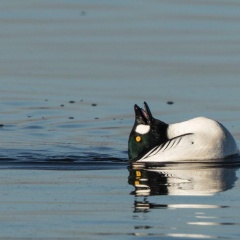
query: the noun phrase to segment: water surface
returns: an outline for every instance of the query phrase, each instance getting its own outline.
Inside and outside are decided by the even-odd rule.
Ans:
[[[239,164],[228,166],[196,166],[193,174],[192,167],[165,166],[157,172],[142,171],[150,180],[150,188],[143,188],[141,193],[136,192],[139,179],[132,178],[127,165],[127,140],[134,120],[133,105],[147,101],[156,117],[168,123],[178,122],[197,116],[205,116],[216,119],[227,127],[240,144],[239,69],[240,55],[240,5],[238,1],[144,1],[70,1],[62,0],[10,1],[2,0],[0,4],[0,148],[0,195],[0,213],[1,239],[103,239],[210,238],[239,239]],[[210,181],[212,175],[221,177]],[[155,183],[160,184],[161,190],[157,187]]]

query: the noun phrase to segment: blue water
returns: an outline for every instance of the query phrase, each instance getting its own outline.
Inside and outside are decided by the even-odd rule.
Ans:
[[[131,175],[128,168],[127,141],[134,119],[133,105],[148,102],[155,117],[169,123],[178,122],[198,116],[206,116],[217,120],[226,126],[240,145],[239,69],[240,55],[240,10],[238,1],[130,1],[61,1],[41,0],[31,1],[3,0],[0,4],[0,137],[0,195],[0,213],[1,239],[131,239],[208,238],[239,239],[239,179],[238,161],[227,165],[194,165],[194,172],[191,165],[173,165],[161,166],[160,172],[152,174],[146,169],[137,170],[141,176]],[[200,176],[206,176],[205,182]]]

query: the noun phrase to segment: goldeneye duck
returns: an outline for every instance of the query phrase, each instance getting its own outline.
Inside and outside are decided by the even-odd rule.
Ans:
[[[168,124],[154,118],[146,102],[144,102],[145,110],[136,105],[134,106],[135,114],[135,122],[129,137],[128,146],[128,153],[130,162],[155,162],[170,161],[193,160],[220,159],[239,154],[236,142],[230,132],[220,123],[211,119],[203,117],[199,117],[182,122],[173,124]]]

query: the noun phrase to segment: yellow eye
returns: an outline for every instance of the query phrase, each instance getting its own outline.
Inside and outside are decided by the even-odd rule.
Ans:
[[[141,136],[136,136],[135,140],[137,141],[135,142],[141,142],[142,139]]]

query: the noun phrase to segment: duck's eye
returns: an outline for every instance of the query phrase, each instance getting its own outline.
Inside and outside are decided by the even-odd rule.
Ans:
[[[142,139],[141,136],[137,135],[139,136],[136,136],[135,140],[137,141],[135,142],[141,142]]]

